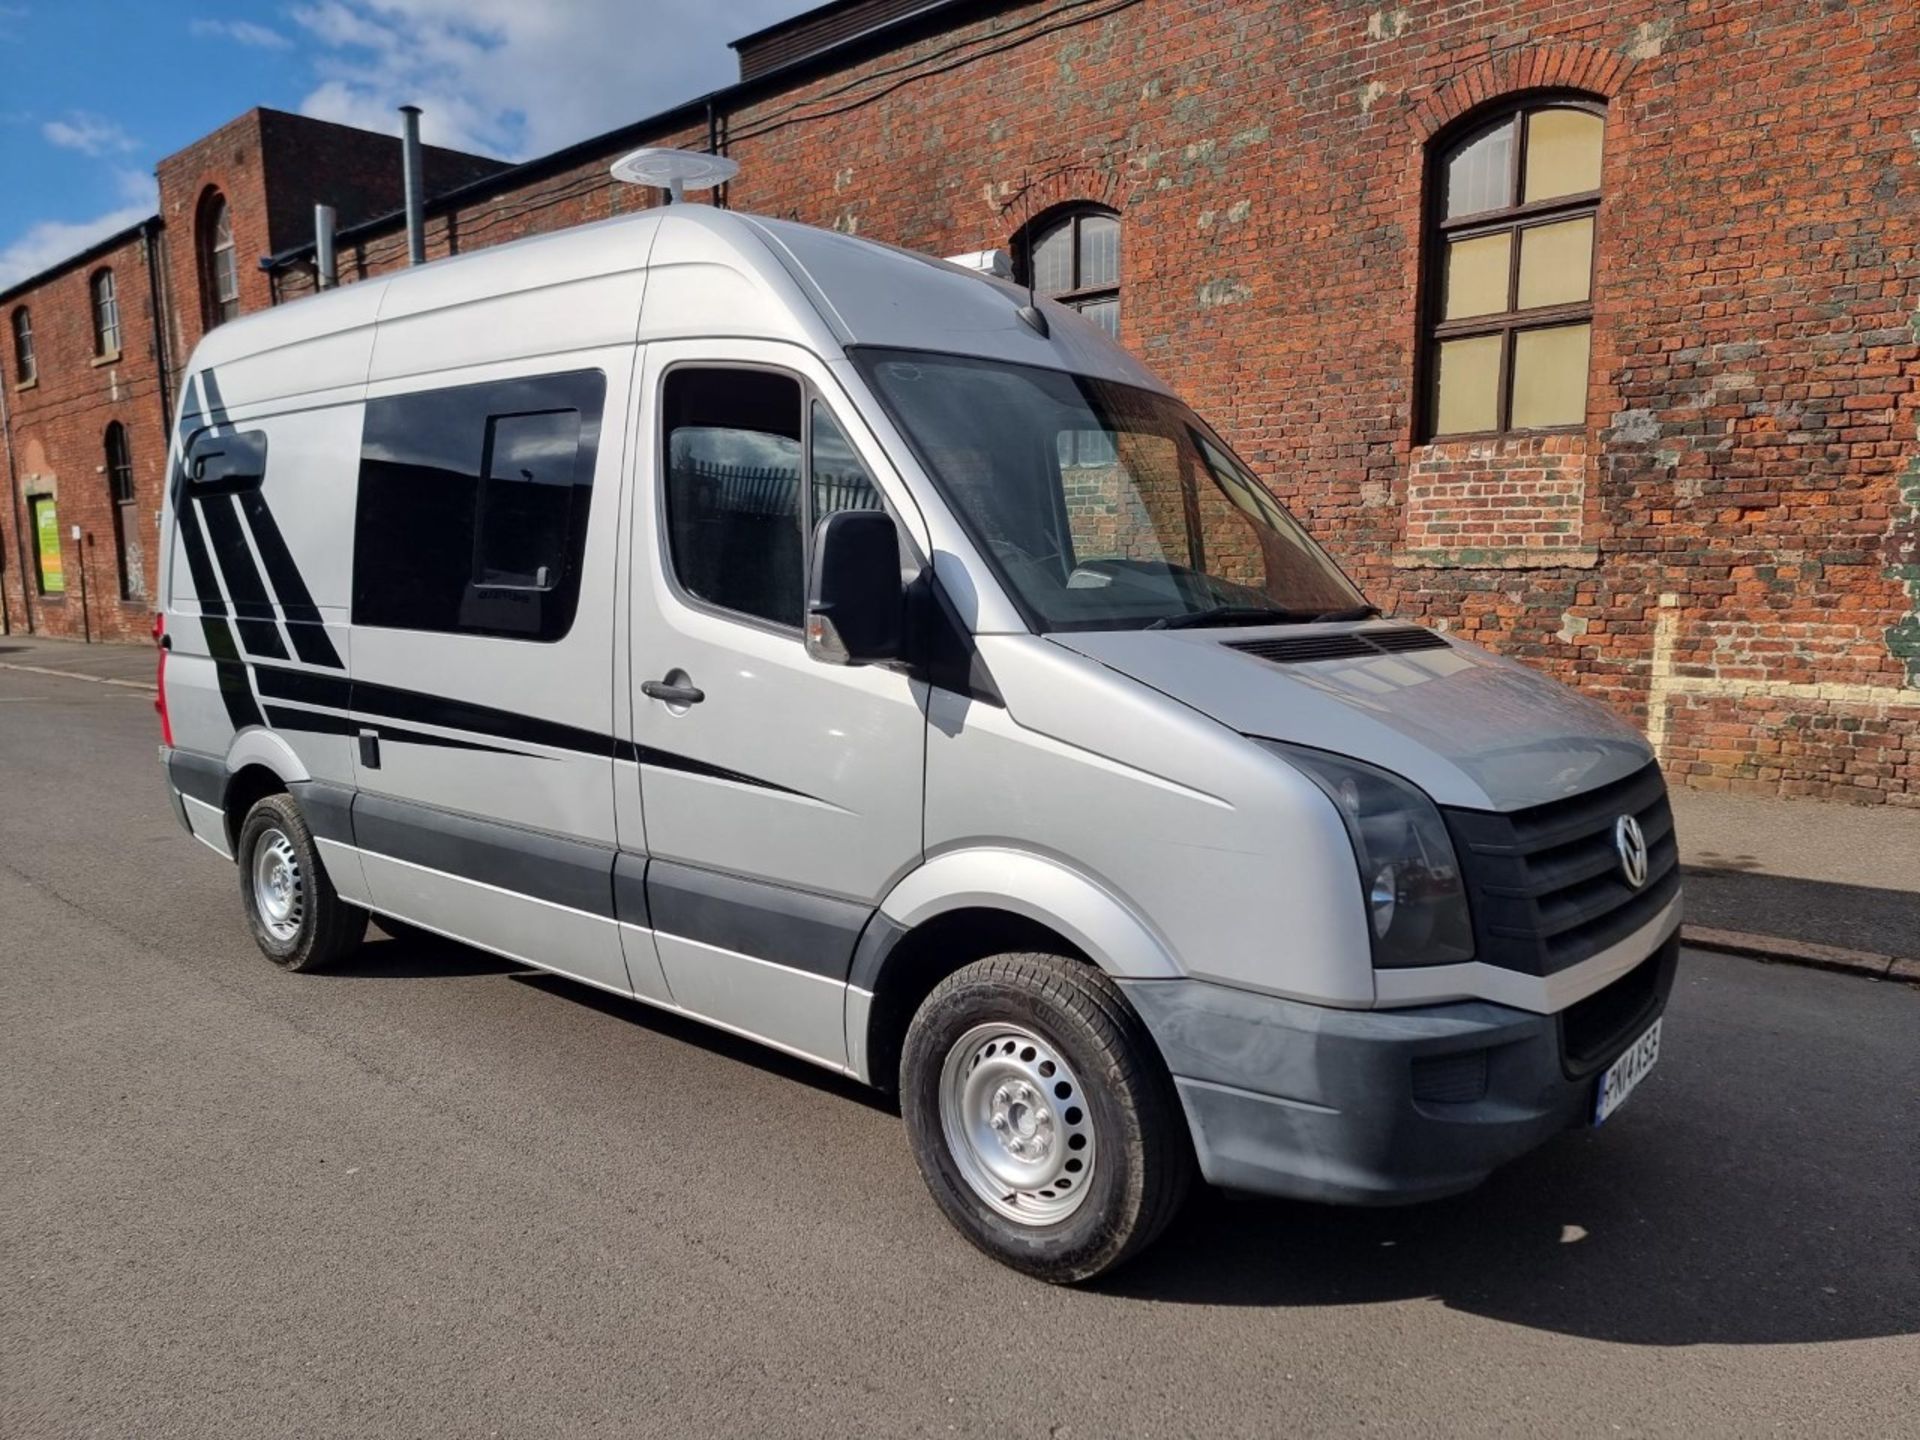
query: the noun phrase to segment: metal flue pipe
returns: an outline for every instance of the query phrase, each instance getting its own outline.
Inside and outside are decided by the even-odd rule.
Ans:
[[[424,229],[422,160],[419,127],[420,108],[413,105],[399,106],[403,121],[403,160],[404,194],[409,263],[418,266],[426,261]]]
[[[335,245],[336,213],[333,206],[317,203],[314,208],[315,256],[317,289],[333,289],[338,283],[337,262]]]

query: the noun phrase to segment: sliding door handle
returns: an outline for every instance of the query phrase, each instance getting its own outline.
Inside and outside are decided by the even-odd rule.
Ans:
[[[669,680],[655,681],[650,680],[641,685],[643,695],[671,706],[688,706],[700,703],[705,699],[704,691],[688,683],[674,683]]]

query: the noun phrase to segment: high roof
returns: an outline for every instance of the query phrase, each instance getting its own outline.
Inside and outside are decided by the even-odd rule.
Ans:
[[[229,322],[207,335],[194,355],[195,371],[271,355],[274,360],[241,384],[268,384],[279,395],[342,387],[456,364],[440,349],[421,349],[402,361],[400,332],[410,318],[464,308],[488,336],[513,335],[523,354],[714,335],[787,341],[832,358],[847,347],[862,345],[974,355],[1089,374],[1159,390],[1162,383],[1099,329],[1066,308],[1041,299],[1050,332],[1043,338],[1017,316],[1028,297],[1022,288],[917,253],[797,223],[692,204],[646,210],[373,277]]]

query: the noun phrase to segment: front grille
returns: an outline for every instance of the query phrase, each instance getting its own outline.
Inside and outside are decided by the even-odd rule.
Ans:
[[[1610,1062],[1649,1025],[1670,991],[1678,960],[1679,939],[1676,934],[1660,950],[1605,987],[1564,1010],[1560,1016],[1563,1068],[1570,1077],[1579,1078]]]
[[[1363,658],[1414,651],[1448,648],[1448,641],[1436,632],[1412,625],[1363,630],[1274,637],[1226,643],[1227,647],[1276,664],[1297,664],[1331,660]]]
[[[1453,809],[1443,810],[1468,889],[1479,960],[1528,974],[1549,975],[1580,962],[1624,939],[1655,918],[1680,891],[1678,853],[1665,786],[1657,764],[1651,764],[1620,781],[1559,801],[1507,814]],[[1626,883],[1615,842],[1615,822],[1629,813],[1638,821],[1648,845],[1648,877],[1638,890]]]

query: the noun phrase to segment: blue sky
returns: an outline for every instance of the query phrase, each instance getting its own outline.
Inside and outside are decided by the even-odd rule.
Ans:
[[[737,72],[727,41],[811,7],[817,0],[384,0],[209,0],[0,0],[0,253],[1,288],[154,211],[154,163],[257,104],[392,132],[399,103],[420,103],[426,140],[517,160],[537,155],[729,83]]]

